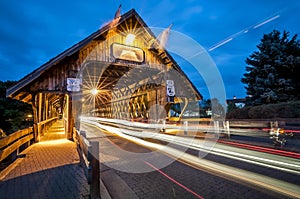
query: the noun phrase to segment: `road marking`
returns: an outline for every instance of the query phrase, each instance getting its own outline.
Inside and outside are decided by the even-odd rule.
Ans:
[[[191,193],[198,198],[203,199],[204,199],[204,198],[184,185],[177,181],[173,178],[168,175],[159,169],[157,168],[153,165],[146,161],[144,161],[145,163],[154,169],[168,179],[174,183],[181,187],[187,191]]]

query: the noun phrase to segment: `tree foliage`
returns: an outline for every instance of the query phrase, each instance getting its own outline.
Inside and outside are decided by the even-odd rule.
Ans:
[[[30,114],[32,115],[32,109],[30,105],[13,99],[7,98],[6,97],[6,89],[16,83],[12,81],[10,81],[4,82],[0,81],[0,129],[1,129],[7,134],[13,133],[14,132],[20,129],[26,128],[29,124],[26,120],[26,116]]]
[[[300,80],[299,76],[300,72],[300,43],[295,34],[290,40],[289,37],[289,32],[285,31],[281,34],[278,30],[273,30],[270,34],[265,34],[261,40],[260,44],[257,45],[258,51],[256,51],[246,59],[246,72],[241,80],[246,85],[247,93],[250,97],[249,100],[252,105],[254,105],[300,100]]]
[[[206,111],[211,111],[212,116],[215,117],[221,117],[223,118],[225,114],[225,110],[224,108],[217,98],[213,98],[211,99],[203,100],[202,103],[202,108]]]

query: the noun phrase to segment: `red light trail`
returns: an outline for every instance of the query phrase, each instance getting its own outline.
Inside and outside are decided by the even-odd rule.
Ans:
[[[218,142],[220,143],[227,144],[235,146],[242,148],[244,148],[257,151],[268,153],[278,155],[289,157],[300,159],[300,154],[298,153],[287,151],[280,150],[269,148],[257,146],[255,146],[247,144],[240,143],[228,141],[219,140]]]
[[[173,178],[168,175],[159,169],[157,168],[153,165],[148,162],[144,161],[146,164],[154,169],[168,179],[174,183],[181,187],[187,191],[191,193],[198,198],[203,199],[204,199],[203,197],[193,191],[177,181]]]

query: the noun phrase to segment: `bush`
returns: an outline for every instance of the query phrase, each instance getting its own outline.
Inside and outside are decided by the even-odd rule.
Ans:
[[[300,101],[297,101],[293,102],[288,102],[276,104],[258,105],[260,106],[245,107],[241,109],[238,109],[234,110],[227,114],[227,118],[230,119],[258,119],[285,118],[300,118]]]

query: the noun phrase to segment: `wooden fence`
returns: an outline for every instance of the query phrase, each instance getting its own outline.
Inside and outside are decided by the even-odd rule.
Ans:
[[[0,162],[1,162],[8,157],[11,156],[11,160],[17,159],[16,158],[19,153],[19,151],[26,148],[32,144],[34,140],[35,137],[35,141],[39,141],[40,136],[43,136],[44,132],[48,130],[49,127],[58,119],[57,117],[53,117],[53,118],[46,120],[45,120],[33,125],[36,125],[37,129],[36,135],[34,135],[33,127],[31,127],[17,131],[17,132],[13,133],[2,139],[0,139]]]
[[[86,134],[83,130],[79,132],[74,126],[73,131],[73,138],[77,146],[78,153],[80,157],[80,161],[83,168],[84,168],[85,174],[90,185],[90,191],[91,197],[92,199],[101,197],[100,196],[100,181],[99,154],[99,142],[95,141],[90,141],[86,138]]]
[[[8,157],[11,156],[11,160],[15,159],[17,156],[21,147],[23,147],[25,148],[29,146],[33,140],[34,136],[32,127],[31,127],[21,130],[9,135],[6,137],[2,139],[0,139],[0,162],[1,162]]]

